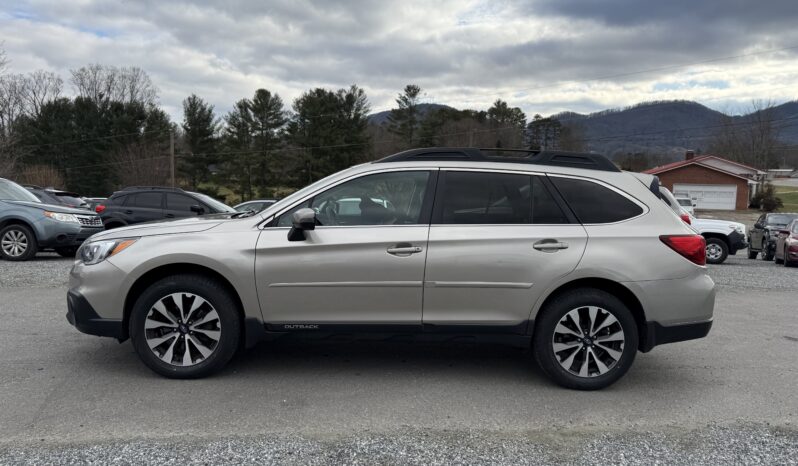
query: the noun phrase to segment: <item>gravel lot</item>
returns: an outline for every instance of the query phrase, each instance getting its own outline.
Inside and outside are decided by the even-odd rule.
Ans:
[[[65,283],[71,260],[45,255],[27,264],[0,262],[0,314],[6,323],[0,329],[0,464],[32,463],[129,463],[408,464],[544,464],[558,462],[577,464],[798,464],[798,364],[794,363],[798,342],[794,303],[798,300],[798,270],[744,258],[744,251],[709,270],[719,287],[715,326],[707,339],[660,347],[638,358],[628,376],[608,390],[591,393],[564,390],[550,384],[534,366],[527,351],[495,346],[452,346],[352,343],[343,345],[280,343],[262,344],[239,357],[228,370],[216,377],[194,381],[172,381],[156,377],[139,363],[129,344],[79,334],[64,321]]]

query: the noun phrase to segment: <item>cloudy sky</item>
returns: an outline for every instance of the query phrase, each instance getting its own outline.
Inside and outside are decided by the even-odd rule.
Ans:
[[[423,1],[231,0],[219,2],[72,0],[0,0],[0,35],[13,73],[44,69],[57,72],[68,81],[69,69],[92,63],[145,68],[159,89],[161,105],[178,118],[182,99],[193,92],[213,103],[223,113],[238,99],[251,96],[256,88],[264,87],[280,94],[287,103],[311,87],[343,87],[355,82],[367,90],[374,112],[390,108],[397,93],[406,83],[416,83],[425,90],[425,100],[465,108],[486,108],[498,97],[528,112],[546,114],[567,110],[587,112],[652,100],[693,99],[720,110],[738,112],[754,99],[771,99],[777,103],[798,98],[798,0],[631,0]]]

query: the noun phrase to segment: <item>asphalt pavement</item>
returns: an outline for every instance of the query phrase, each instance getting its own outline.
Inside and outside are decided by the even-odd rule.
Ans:
[[[265,343],[239,356],[222,374],[198,381],[171,381],[155,375],[139,362],[130,344],[81,334],[65,322],[65,281],[71,261],[48,256],[23,264],[0,262],[0,442],[0,463],[110,463],[296,463],[425,464],[480,463],[546,464],[552,462],[650,464],[798,464],[798,322],[798,270],[743,258],[744,250],[725,264],[709,268],[719,287],[713,330],[706,339],[658,347],[638,357],[630,372],[614,386],[599,392],[576,392],[555,386],[536,368],[528,351],[498,346],[385,343]]]

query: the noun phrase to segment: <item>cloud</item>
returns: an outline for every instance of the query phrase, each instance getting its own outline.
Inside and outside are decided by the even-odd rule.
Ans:
[[[484,108],[500,97],[532,114],[570,110],[586,112],[644,101],[675,98],[699,100],[716,109],[742,104],[756,98],[787,100],[796,98],[794,86],[798,73],[797,49],[756,55],[749,54],[798,45],[798,3],[791,0],[747,2],[673,0],[669,2],[548,0],[522,1],[496,0],[376,2],[365,0],[334,2],[319,0],[233,0],[225,2],[132,2],[29,0],[0,0],[0,37],[10,57],[10,72],[26,72],[41,68],[55,71],[68,79],[70,69],[94,62],[120,66],[139,66],[146,70],[160,90],[161,103],[176,120],[180,118],[181,100],[193,92],[212,102],[219,112],[227,112],[238,99],[251,96],[256,88],[264,87],[280,94],[287,103],[314,86],[339,88],[355,83],[365,88],[375,111],[390,108],[398,91],[411,81],[424,87],[427,100],[461,107]],[[719,62],[708,58],[750,55]]]

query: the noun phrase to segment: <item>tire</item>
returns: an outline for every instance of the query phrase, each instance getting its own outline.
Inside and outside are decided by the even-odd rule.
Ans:
[[[137,300],[132,310],[129,323],[130,335],[135,350],[145,365],[155,372],[168,378],[185,379],[205,377],[220,370],[231,360],[238,348],[242,325],[239,315],[239,305],[227,289],[213,279],[197,275],[173,275],[165,278],[148,287]],[[197,298],[206,301],[197,307]],[[188,322],[182,322],[182,316],[188,316]],[[188,347],[188,360],[185,354]]]
[[[602,290],[591,288],[579,288],[557,297],[545,306],[538,315],[533,338],[533,351],[538,364],[547,376],[563,387],[580,390],[595,390],[605,388],[620,379],[632,366],[638,347],[638,329],[631,311],[615,296]],[[574,327],[575,320],[570,318],[574,315],[580,320],[579,324],[586,329],[589,324],[595,333],[584,340],[572,333],[557,331],[563,322],[563,328]],[[622,330],[621,341],[606,340],[610,336],[617,338],[618,330]],[[584,361],[592,354],[586,368],[587,376],[579,374],[585,366]],[[605,346],[595,340],[596,336],[605,340],[605,344],[612,352],[606,350]],[[606,326],[608,315],[615,317],[616,321]],[[590,324],[594,309],[596,318]],[[604,373],[597,361],[604,365]],[[562,349],[555,350],[555,344]]]
[[[756,259],[758,254],[758,251],[753,250],[749,244],[748,251],[748,259]]]
[[[9,261],[25,261],[34,257],[38,250],[37,240],[31,229],[25,225],[17,224],[7,226],[0,231],[0,257]]]
[[[61,256],[67,258],[75,258],[78,248],[79,247],[71,246],[73,247],[69,247],[55,248],[55,252]]]
[[[786,247],[785,248],[784,252],[783,265],[786,267],[795,267],[798,263],[797,263],[793,261],[789,260],[788,251]]]
[[[728,246],[725,241],[717,238],[706,238],[706,262],[710,264],[722,264],[727,258],[729,253]]]
[[[765,241],[763,241],[761,251],[762,259],[766,261],[772,261],[774,258],[775,253],[774,251],[770,251]]]

